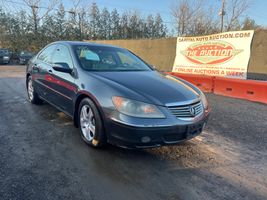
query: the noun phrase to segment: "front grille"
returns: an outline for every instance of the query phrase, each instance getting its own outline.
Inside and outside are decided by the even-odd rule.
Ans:
[[[202,114],[203,112],[203,106],[201,102],[201,101],[191,104],[187,105],[172,106],[169,106],[168,108],[171,112],[172,114],[176,116],[176,118],[193,118]]]

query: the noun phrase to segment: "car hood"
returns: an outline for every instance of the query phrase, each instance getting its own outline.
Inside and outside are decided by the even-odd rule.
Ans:
[[[156,71],[142,71],[132,72],[134,71],[128,72],[122,71],[120,72],[93,72],[97,76],[101,76],[102,80],[105,79],[116,83],[141,95],[147,99],[151,102],[158,105],[164,105],[172,103],[188,101],[194,100],[199,97],[199,90],[190,84],[182,80],[175,78],[171,76],[162,74]]]

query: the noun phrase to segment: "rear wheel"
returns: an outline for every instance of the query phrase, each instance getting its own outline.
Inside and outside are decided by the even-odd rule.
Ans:
[[[99,147],[103,146],[106,142],[104,130],[102,121],[98,110],[94,103],[88,98],[84,98],[81,102],[79,106],[79,114],[78,112],[79,120],[79,127],[81,135],[84,141],[91,146],[95,147]]]
[[[36,104],[40,104],[42,101],[39,97],[37,93],[35,91],[33,84],[32,78],[30,75],[27,79],[27,88],[28,98],[31,103]]]

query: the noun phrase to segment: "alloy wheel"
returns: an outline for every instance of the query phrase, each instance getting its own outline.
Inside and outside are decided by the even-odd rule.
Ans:
[[[95,135],[95,128],[96,126],[95,121],[95,117],[92,108],[88,105],[83,105],[82,109],[81,107],[80,118],[80,124],[82,132],[83,135],[85,139],[89,142],[91,142],[93,139]]]
[[[30,100],[32,101],[34,97],[34,89],[32,84],[32,80],[30,78],[28,81],[28,95]]]

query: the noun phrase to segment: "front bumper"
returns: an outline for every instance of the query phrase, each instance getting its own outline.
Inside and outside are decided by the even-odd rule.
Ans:
[[[8,64],[10,61],[10,59],[0,59],[0,63],[4,64]]]
[[[21,59],[21,57],[19,60],[19,64],[23,65],[28,63],[29,59]]]
[[[128,148],[146,148],[177,144],[178,143],[188,140],[193,138],[201,133],[204,127],[207,122],[209,114],[209,111],[206,111],[201,118],[191,123],[179,123],[179,125],[164,126],[152,127],[144,127],[136,126],[117,121],[111,118],[108,123],[108,142],[117,146]]]

